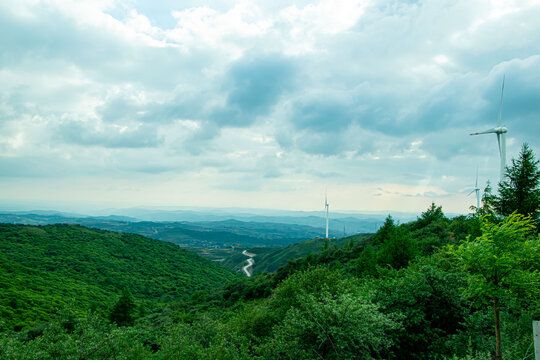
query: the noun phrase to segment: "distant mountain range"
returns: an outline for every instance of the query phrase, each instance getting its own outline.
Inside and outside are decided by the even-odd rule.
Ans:
[[[121,216],[89,217],[67,217],[62,214],[41,212],[40,214],[10,213],[0,214],[0,222],[7,223],[33,225],[43,225],[63,223],[68,224],[77,224],[100,229],[126,233],[134,233],[152,238],[171,242],[181,246],[191,246],[209,248],[222,248],[236,245],[247,246],[284,246],[319,236],[325,230],[304,225],[272,223],[246,222],[235,220],[229,220],[210,222],[200,222],[142,221],[132,218]]]
[[[4,211],[0,208],[1,213],[12,215],[41,215],[50,219],[33,219],[47,223],[66,222],[65,218],[77,219],[76,223],[103,221],[113,221],[136,222],[144,221],[157,222],[176,222],[189,223],[193,226],[184,225],[185,229],[208,231],[209,228],[228,231],[232,228],[237,229],[240,224],[230,223],[231,219],[243,223],[241,227],[246,230],[242,235],[252,236],[254,227],[257,232],[265,233],[271,232],[275,224],[286,224],[298,226],[304,225],[310,227],[308,234],[292,236],[306,239],[324,235],[325,220],[324,213],[315,211],[309,212],[259,209],[227,208],[218,209],[210,208],[179,209],[145,208],[107,209],[84,214],[46,210]],[[374,233],[382,224],[388,213],[348,213],[330,212],[329,230],[332,237],[341,237],[361,233]],[[405,222],[416,219],[416,214],[391,212],[392,217],[401,222]],[[305,231],[309,229],[296,228],[301,231]],[[27,223],[28,219],[22,219],[23,223]],[[249,223],[256,223],[259,225],[246,225]],[[283,226],[278,226],[280,233]]]
[[[129,208],[127,209],[113,209],[103,210],[101,214],[112,215],[120,215],[150,221],[176,221],[199,222],[212,222],[230,220],[236,220],[244,222],[273,223],[300,225],[305,225],[317,228],[324,229],[326,220],[323,211],[314,211],[310,212],[257,209],[229,208],[219,209],[200,209],[192,210],[188,209],[174,210],[169,210],[146,208]],[[358,233],[375,232],[383,223],[387,213],[376,214],[344,213],[335,212],[330,214],[329,230],[338,236],[350,235]],[[393,213],[392,216],[398,221],[408,221],[416,219],[416,214],[404,213]]]

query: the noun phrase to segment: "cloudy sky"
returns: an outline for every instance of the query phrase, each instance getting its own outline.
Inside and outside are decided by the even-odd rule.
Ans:
[[[516,157],[523,142],[528,142],[538,156],[540,145],[540,1],[414,0],[231,1],[105,0],[1,0],[0,9],[0,200],[6,204],[27,204],[61,208],[62,204],[85,206],[198,206],[322,210],[326,187],[331,209],[367,211],[393,210],[422,212],[433,200],[447,211],[466,213],[475,200],[465,195],[473,189],[477,166],[480,184],[498,181],[499,163],[496,135],[472,136],[467,134],[497,126],[502,79],[506,76],[502,114],[503,124],[508,127],[508,158]]]

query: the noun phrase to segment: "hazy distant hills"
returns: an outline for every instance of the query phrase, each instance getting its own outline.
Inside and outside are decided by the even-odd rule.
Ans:
[[[56,214],[0,214],[0,222],[33,225],[42,225],[62,223],[67,224],[78,224],[90,227],[119,232],[133,233],[161,240],[168,241],[183,246],[207,247],[211,248],[228,247],[232,245],[253,246],[282,246],[319,236],[325,230],[302,225],[271,223],[250,223],[233,220],[194,223],[186,222],[165,222],[137,221],[136,219],[119,216],[93,217],[66,217]]]
[[[198,222],[216,222],[230,220],[235,220],[244,222],[273,223],[311,226],[317,228],[324,229],[326,220],[323,212],[310,212],[252,209],[213,209],[191,210],[170,210],[135,208],[128,209],[116,209],[104,210],[102,213],[120,215],[150,221],[175,221]],[[329,231],[336,236],[352,235],[358,233],[375,232],[382,224],[387,214],[364,214],[330,213]],[[416,214],[399,213],[392,216],[399,220],[412,220],[416,218]]]
[[[323,212],[312,212],[248,209],[209,209],[187,210],[169,210],[146,208],[129,208],[127,209],[112,209],[97,211],[90,216],[79,214],[42,210],[20,211],[1,211],[0,221],[5,222],[31,224],[74,223],[108,229],[121,231],[126,222],[134,223],[139,222],[158,223],[177,223],[174,227],[176,232],[180,229],[208,232],[224,231],[239,235],[261,239],[296,239],[298,240],[281,242],[281,245],[288,244],[307,239],[324,236],[325,218]],[[387,214],[331,213],[329,224],[330,237],[342,237],[359,233],[374,233],[382,224]],[[393,215],[395,220],[404,221],[415,219],[415,214],[398,213]],[[182,235],[184,245],[197,245],[189,241],[195,234],[187,232]],[[254,245],[268,245],[247,239],[241,239],[240,243],[250,243]],[[159,238],[155,231],[160,229],[155,229],[151,232],[143,231],[144,235]],[[203,237],[211,242],[216,243],[208,236]],[[138,225],[136,233],[144,226]],[[167,232],[171,232],[171,225],[169,224]],[[169,242],[172,236],[167,236]]]
[[[42,321],[48,320],[51,314],[71,301],[75,310],[93,308],[99,311],[106,311],[124,289],[129,289],[135,297],[149,301],[166,302],[190,295],[196,290],[217,286],[236,277],[231,271],[213,262],[172,244],[132,234],[126,234],[63,224],[39,226],[0,224],[0,313],[5,327],[17,329]]]
[[[205,214],[187,211],[178,212],[156,211],[145,210],[146,214],[154,214],[146,217],[161,219],[161,221],[142,221],[138,218],[125,215],[87,216],[72,214],[67,214],[51,211],[39,211],[8,213],[0,213],[0,222],[34,225],[41,225],[61,223],[76,224],[102,229],[120,232],[130,232],[157,239],[171,242],[183,246],[217,248],[235,245],[248,246],[284,246],[306,240],[323,236],[325,231],[323,227],[309,225],[324,222],[324,218],[313,216],[302,217],[254,215],[253,216],[228,214],[220,215]],[[330,230],[329,237],[342,237],[347,234],[343,231],[335,231],[336,223],[345,229],[358,229],[354,232],[375,232],[382,222],[380,218],[361,219],[343,216],[339,219],[334,219],[329,223],[335,225]],[[192,221],[164,221],[169,218],[191,219]],[[231,219],[226,216],[238,217],[246,220]],[[219,219],[215,220],[193,221],[194,219],[209,219]],[[138,211],[132,215],[144,216]]]

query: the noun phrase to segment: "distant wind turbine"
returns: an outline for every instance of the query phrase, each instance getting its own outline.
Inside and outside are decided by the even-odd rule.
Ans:
[[[326,236],[324,237],[328,238],[329,234],[328,228],[329,222],[329,205],[327,201],[327,191],[325,191],[325,202],[326,220]]]
[[[500,181],[503,182],[506,166],[506,134],[508,130],[507,128],[501,125],[502,103],[503,99],[504,85],[505,78],[503,75],[503,82],[502,84],[501,95],[499,113],[497,127],[482,132],[472,133],[469,135],[477,135],[495,133],[497,137],[500,159]]]
[[[477,204],[476,211],[478,212],[480,208],[480,189],[478,186],[478,167],[476,173],[476,178],[475,187],[468,195],[468,196],[472,194],[474,192],[476,192],[476,196]]]

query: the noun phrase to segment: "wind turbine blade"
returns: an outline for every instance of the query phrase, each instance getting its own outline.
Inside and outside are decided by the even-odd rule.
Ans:
[[[466,195],[469,196],[476,191],[478,190],[475,189],[473,190],[469,193]]]
[[[506,132],[503,132],[500,136],[501,139],[500,146],[501,169],[501,173],[500,178],[502,182],[504,179],[505,174],[506,170]]]
[[[503,75],[503,79],[501,93],[500,106],[497,126],[500,127],[501,125],[501,121],[502,107],[503,97],[504,89],[505,75]]]
[[[498,133],[498,132],[497,128],[493,128],[482,132],[471,133],[470,135],[477,135],[493,133]]]
[[[500,157],[502,157],[501,145],[501,141],[500,137],[502,136],[498,133],[497,134],[497,138],[499,151]]]
[[[476,172],[476,176],[475,189],[478,189],[478,168],[477,166]]]

